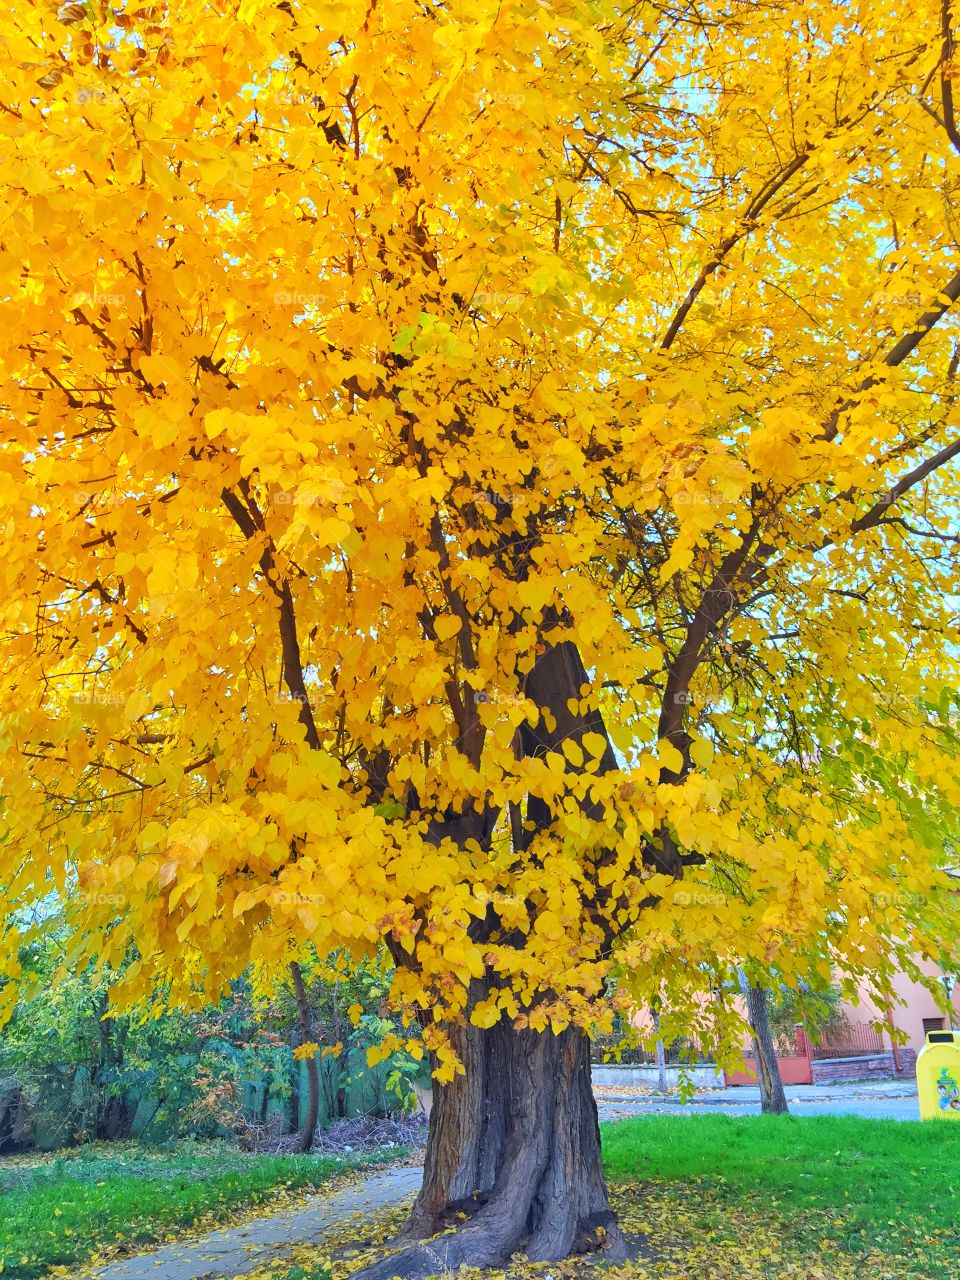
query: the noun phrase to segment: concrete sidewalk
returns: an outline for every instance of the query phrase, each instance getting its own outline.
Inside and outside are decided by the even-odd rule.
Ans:
[[[367,1176],[359,1184],[349,1185],[331,1194],[311,1197],[303,1207],[270,1214],[267,1205],[261,1207],[264,1216],[233,1227],[224,1228],[197,1240],[172,1244],[107,1265],[87,1274],[91,1280],[229,1280],[286,1257],[301,1245],[319,1245],[329,1230],[355,1217],[361,1230],[363,1221],[378,1210],[397,1204],[417,1193],[423,1176],[421,1168],[401,1166]]]

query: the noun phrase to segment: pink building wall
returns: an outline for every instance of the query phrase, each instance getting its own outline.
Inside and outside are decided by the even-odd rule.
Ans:
[[[925,1043],[924,1020],[943,1019],[942,1026],[948,1028],[945,991],[941,994],[939,1002],[928,990],[903,974],[896,974],[892,982],[898,997],[898,1003],[891,1012],[893,1024],[909,1036],[904,1047],[919,1052]],[[851,1023],[869,1023],[882,1018],[887,1021],[865,994],[858,1004],[844,1003],[843,1011]],[[952,995],[953,1023],[955,1028],[960,1029],[960,974]],[[918,967],[927,975],[939,977],[941,972],[935,965],[922,961]]]

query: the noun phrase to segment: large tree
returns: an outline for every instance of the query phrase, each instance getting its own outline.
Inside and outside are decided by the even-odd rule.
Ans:
[[[442,0],[182,0],[124,9],[96,1],[11,9],[3,34],[0,366],[3,389],[2,795],[7,974],[15,981],[25,907],[65,897],[76,943],[70,960],[124,969],[118,999],[214,999],[249,962],[280,974],[306,945],[368,956],[385,940],[396,963],[392,994],[433,1056],[438,1087],[412,1236],[429,1236],[459,1207],[468,1223],[444,1239],[444,1263],[498,1264],[520,1245],[535,1259],[622,1243],[607,1204],[589,1074],[589,1032],[611,1027],[611,1000],[658,1001],[661,1036],[741,1034],[723,995],[741,962],[751,974],[871,976],[881,1000],[893,965],[945,949],[956,919],[939,870],[941,819],[958,800],[951,688],[956,688],[957,328],[950,308],[960,293],[955,214],[960,167],[950,3],[807,3]],[[413,1245],[387,1271],[430,1272],[438,1256]]]

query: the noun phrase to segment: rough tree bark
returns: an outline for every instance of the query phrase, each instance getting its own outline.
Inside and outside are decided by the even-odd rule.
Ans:
[[[740,988],[747,1006],[747,1015],[752,1032],[753,1045],[761,1097],[761,1110],[763,1114],[788,1114],[788,1109],[767,1009],[767,994],[765,988],[750,983],[741,969],[739,973]]]
[[[574,1252],[601,1249],[610,1261],[625,1258],[624,1242],[610,1207],[601,1163],[597,1110],[591,1087],[589,1041],[582,1032],[571,1028],[558,1035],[515,1030],[503,1023],[488,1030],[462,1029],[456,1043],[467,1073],[434,1091],[423,1184],[405,1232],[405,1248],[364,1271],[364,1280],[387,1280],[391,1276],[424,1277],[466,1265],[484,1267],[500,1266],[519,1248],[532,1260],[558,1260]],[[460,1213],[469,1220],[459,1231],[427,1243],[419,1243],[441,1230]]]
[[[308,1084],[308,1094],[306,1114],[301,1129],[297,1148],[301,1153],[310,1152],[314,1143],[319,1116],[321,1092],[318,1059],[314,1055],[306,1060],[306,1065]],[[312,1038],[312,1017],[299,963],[292,961],[290,968],[297,1005],[302,1043],[309,1043]]]

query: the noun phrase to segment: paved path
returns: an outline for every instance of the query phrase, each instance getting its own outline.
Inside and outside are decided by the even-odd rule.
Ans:
[[[211,1280],[242,1275],[289,1255],[296,1248],[320,1243],[327,1231],[354,1216],[365,1217],[414,1195],[421,1183],[422,1169],[411,1167],[397,1167],[370,1175],[358,1185],[348,1186],[330,1195],[314,1195],[301,1208],[282,1211],[235,1227],[224,1228],[197,1241],[166,1245],[154,1251],[112,1263],[91,1273],[98,1280]]]
[[[865,1081],[839,1085],[787,1086],[785,1091],[791,1112],[796,1115],[839,1115],[850,1114],[871,1118],[906,1120],[919,1120],[919,1114],[915,1084],[910,1081]],[[706,1114],[751,1115],[760,1113],[759,1089],[753,1085],[698,1091],[688,1103],[681,1103],[676,1094],[639,1093],[631,1096],[609,1093],[599,1084],[595,1089],[601,1120],[614,1121],[644,1114]]]

